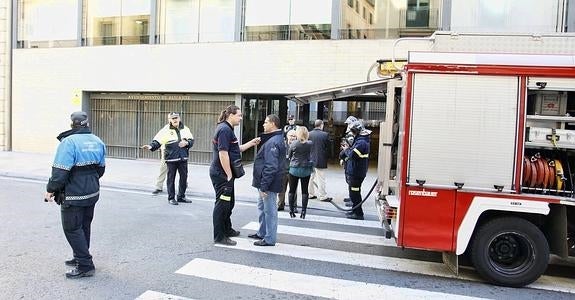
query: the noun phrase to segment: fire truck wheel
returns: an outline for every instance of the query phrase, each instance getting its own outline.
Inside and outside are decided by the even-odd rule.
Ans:
[[[549,258],[549,248],[546,238],[539,228],[527,220],[516,217],[506,217],[491,220],[482,225],[475,234],[471,247],[471,259],[478,273],[485,279],[494,284],[511,287],[521,287],[531,283],[538,279],[542,273],[546,270]]]

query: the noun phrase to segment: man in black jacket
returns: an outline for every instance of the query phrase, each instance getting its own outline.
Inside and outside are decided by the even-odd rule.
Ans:
[[[45,201],[50,202],[55,201],[61,205],[61,217],[64,233],[73,251],[73,259],[66,261],[66,265],[75,267],[66,273],[66,278],[76,278],[94,276],[95,268],[89,251],[92,219],[95,205],[99,198],[99,179],[105,173],[105,157],[106,151],[104,143],[89,130],[87,113],[78,111],[71,114],[72,129],[61,133],[57,138],[60,142],[53,163],[51,175],[46,188]]]
[[[327,196],[325,174],[324,170],[327,169],[327,162],[329,146],[329,134],[323,131],[324,124],[322,120],[318,119],[314,123],[315,128],[309,133],[309,138],[312,142],[312,147],[311,158],[314,163],[314,171],[311,175],[308,191],[310,196],[309,199],[314,199],[318,198],[319,200],[328,202],[332,200],[332,198]]]
[[[279,117],[272,115],[267,116],[263,124],[264,133],[261,137],[261,141],[262,145],[259,150],[254,161],[252,186],[258,189],[259,197],[258,201],[259,221],[259,227],[258,232],[247,237],[259,239],[253,243],[257,246],[272,246],[276,244],[278,222],[277,203],[276,204],[277,195],[282,189],[282,180],[286,173],[285,165],[286,149],[280,125]]]

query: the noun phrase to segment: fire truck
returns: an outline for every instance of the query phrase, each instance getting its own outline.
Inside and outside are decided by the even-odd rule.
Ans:
[[[409,52],[406,63],[396,75],[385,79],[386,117],[380,125],[378,163],[378,186],[375,202],[386,237],[394,239],[399,247],[443,252],[444,263],[457,272],[461,256],[468,258],[479,275],[489,282],[502,286],[521,287],[536,281],[546,270],[551,257],[573,262],[575,250],[575,35],[465,35],[439,31],[423,41],[429,44],[429,50]]]

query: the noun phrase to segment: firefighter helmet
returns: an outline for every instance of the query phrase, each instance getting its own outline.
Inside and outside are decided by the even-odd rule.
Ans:
[[[358,120],[354,120],[349,126],[350,130],[355,134],[357,134],[364,130],[364,127],[362,122]]]
[[[358,121],[358,119],[357,118],[353,116],[349,116],[345,121],[344,124],[348,124],[349,125],[356,121]]]

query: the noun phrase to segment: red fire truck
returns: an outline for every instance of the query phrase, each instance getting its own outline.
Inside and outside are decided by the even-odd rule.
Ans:
[[[386,80],[386,119],[380,126],[378,162],[379,189],[375,201],[387,237],[395,239],[399,247],[443,252],[444,261],[456,271],[459,256],[467,255],[476,270],[487,281],[503,286],[520,287],[534,282],[545,272],[551,255],[567,260],[575,254],[575,50],[574,36],[560,37],[530,36],[514,37],[497,36],[481,41],[484,53],[455,47],[452,41],[429,51],[409,52],[406,64],[400,74]],[[486,48],[486,41],[505,44],[516,50],[503,53]],[[455,39],[461,37],[441,34],[432,38]]]

